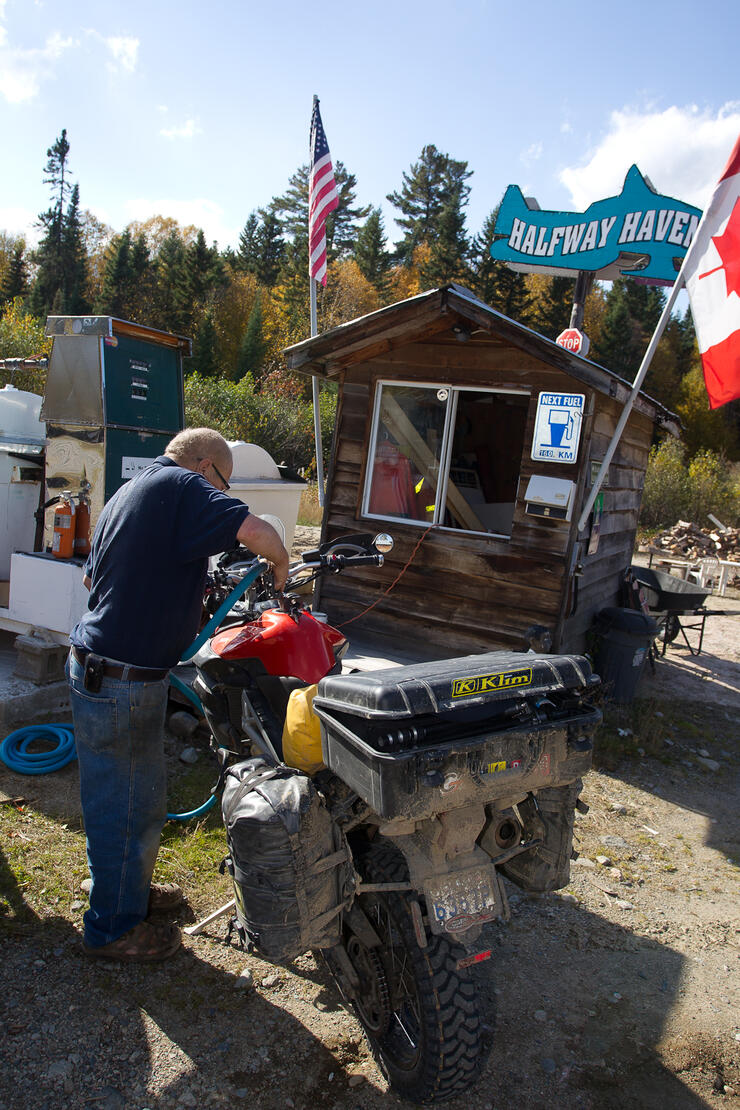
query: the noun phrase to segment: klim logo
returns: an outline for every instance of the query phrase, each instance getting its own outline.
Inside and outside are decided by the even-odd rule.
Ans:
[[[515,671],[458,679],[452,683],[452,698],[468,697],[495,690],[525,686],[532,683],[532,672],[530,668],[522,671]]]

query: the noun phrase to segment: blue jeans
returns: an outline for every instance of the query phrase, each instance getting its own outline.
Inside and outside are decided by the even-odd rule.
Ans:
[[[86,691],[83,684],[84,669],[71,654],[67,666],[80,778],[80,789],[91,881],[90,907],[84,916],[84,940],[91,947],[105,946],[125,933],[147,917],[149,891],[166,814],[166,777],[163,738],[168,686],[167,678],[150,683],[134,682],[104,677],[99,692]]]

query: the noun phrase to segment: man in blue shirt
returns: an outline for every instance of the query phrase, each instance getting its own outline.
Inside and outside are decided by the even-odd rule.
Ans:
[[[154,463],[120,488],[105,506],[97,523],[84,579],[90,591],[89,608],[72,632],[68,667],[91,883],[89,909],[84,916],[84,947],[87,954],[121,960],[160,960],[172,955],[182,943],[179,928],[147,920],[150,910],[173,908],[183,900],[179,887],[151,883],[167,809],[163,736],[169,672],[197,634],[209,556],[242,544],[274,565],[276,586],[282,589],[288,572],[288,555],[275,529],[226,493],[234,462],[227,443],[216,431],[192,428],[178,434]]]

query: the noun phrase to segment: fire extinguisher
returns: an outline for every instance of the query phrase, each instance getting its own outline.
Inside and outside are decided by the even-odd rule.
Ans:
[[[63,491],[60,502],[55,509],[52,549],[52,553],[55,558],[64,559],[72,558],[74,552],[76,513],[74,500],[70,491]]]
[[[85,558],[90,554],[90,501],[89,497],[90,483],[83,478],[77,500],[74,542],[74,555]]]

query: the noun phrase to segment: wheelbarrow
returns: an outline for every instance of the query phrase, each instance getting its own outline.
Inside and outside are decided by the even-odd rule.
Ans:
[[[667,645],[681,635],[691,655],[699,655],[702,649],[706,618],[711,615],[728,615],[706,609],[704,603],[710,591],[699,587],[695,583],[681,579],[662,571],[632,564],[630,571],[633,577],[640,584],[647,606],[658,625],[662,645],[661,656],[665,655]],[[692,647],[686,631],[699,631],[698,646]]]

